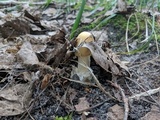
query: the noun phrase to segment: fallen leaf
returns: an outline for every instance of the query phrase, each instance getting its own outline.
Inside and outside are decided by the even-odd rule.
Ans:
[[[51,16],[55,16],[55,15],[57,11],[55,8],[48,8],[41,13],[44,15]]]
[[[97,120],[97,118],[95,117],[90,117],[85,120]]]
[[[36,54],[37,53],[45,52],[45,50],[47,46],[48,45],[32,45],[33,50]]]
[[[22,73],[25,81],[31,81],[32,80],[31,75],[29,72],[24,72]]]
[[[98,64],[105,70],[108,72],[112,72],[112,74],[116,75],[120,75],[120,72],[118,68],[114,63],[112,59],[106,54],[96,42],[88,42],[90,43],[86,43],[86,47],[91,51],[92,56],[96,62]],[[110,69],[111,71],[108,70]]]
[[[24,21],[19,19],[14,19],[16,20],[8,21],[2,25],[0,27],[0,31],[2,35],[3,38],[9,38],[16,37],[20,35],[24,35],[28,33],[30,33],[30,27],[27,22]]]
[[[24,12],[24,16],[34,21],[35,23],[36,21],[39,22],[40,18],[36,16],[31,15],[26,9]]]
[[[59,30],[59,32],[58,30],[56,34],[51,37],[51,41],[49,42],[55,42],[56,41],[62,44],[64,44],[66,40],[65,38],[66,32],[65,34],[65,29],[63,28]]]
[[[67,41],[66,41],[62,47],[61,48],[57,48],[54,52],[55,53],[52,53],[50,58],[49,59],[47,64],[50,65],[50,63],[52,67],[55,68],[58,66],[59,66],[60,62],[62,62],[65,58],[66,52],[67,54],[68,47],[69,45]]]
[[[68,93],[69,97],[69,101],[72,105],[74,103],[72,102],[75,98],[77,94],[78,93],[74,90],[76,89],[69,88]]]
[[[82,20],[83,25],[84,24],[88,24],[94,21],[92,20],[94,19],[84,17]]]
[[[0,91],[0,116],[11,116],[20,114],[24,112],[29,105],[31,99],[32,93],[32,89],[29,89],[30,85],[31,84],[19,84],[12,86]]]
[[[14,64],[14,63],[16,59],[15,60],[15,56],[16,55],[12,54],[6,52],[9,47],[10,49],[10,46],[2,44],[1,42],[0,44],[0,69],[11,69]]]
[[[140,118],[140,120],[159,120],[160,116],[159,108],[157,106],[153,105],[151,107],[151,111],[147,113],[144,117]]]
[[[118,66],[122,68],[129,73],[128,68],[125,64],[125,63],[121,61],[118,57],[111,49],[107,49],[106,51],[106,55],[107,53],[111,59],[112,59],[114,63],[118,65]]]
[[[76,106],[75,104],[76,111],[80,112],[81,111],[85,109],[89,108],[89,104],[87,100],[86,101],[86,97],[81,97],[83,98],[79,98],[79,102]]]
[[[108,36],[107,31],[103,30],[105,31],[92,31],[92,34],[95,35],[96,35],[95,38],[96,43],[101,47],[102,47],[102,49],[110,48],[110,45],[108,41]]]
[[[29,64],[33,65],[34,64],[38,64],[39,62],[39,61],[35,53],[32,48],[32,46],[30,42],[24,42],[21,48],[18,52],[17,54],[19,58],[20,57],[22,59],[24,64]]]
[[[46,88],[50,80],[50,78],[53,76],[50,74],[46,74],[43,79],[41,85],[41,89],[42,89]]]
[[[113,106],[108,109],[108,111],[107,115],[109,120],[123,120],[124,115],[124,111],[122,107],[116,104],[116,105]]]

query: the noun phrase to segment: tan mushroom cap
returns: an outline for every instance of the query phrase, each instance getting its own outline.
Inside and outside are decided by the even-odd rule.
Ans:
[[[76,47],[78,47],[78,51],[74,54],[77,56],[79,56],[83,57],[91,55],[91,54],[90,50],[86,47],[84,46],[80,47],[79,45],[84,42],[90,42],[94,41],[93,35],[89,32],[83,31],[85,32],[81,32],[77,37],[76,40],[77,44],[76,42]]]

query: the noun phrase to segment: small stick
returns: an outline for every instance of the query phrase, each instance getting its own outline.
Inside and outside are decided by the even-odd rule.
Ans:
[[[149,96],[158,92],[160,92],[160,86],[159,88],[153,89],[143,92],[139,93],[140,94],[133,95],[129,97],[129,100],[134,99],[138,99],[143,96],[144,97],[145,96]]]
[[[141,89],[145,91],[144,93],[143,91],[143,94],[140,95],[143,96],[144,94],[145,93],[148,94],[144,96],[149,96],[159,107],[160,109],[160,105],[159,102],[156,101],[151,95],[156,93],[160,91],[160,88],[155,89],[157,90],[153,89],[151,91],[149,90],[150,93],[149,93],[138,83],[130,78],[127,77],[125,78],[137,84]],[[130,99],[128,100],[133,100],[131,98],[133,97],[130,98],[129,96]],[[139,97],[140,97],[140,96],[139,95]]]
[[[106,100],[102,102],[88,108],[78,111],[75,112],[81,113],[85,111],[87,111],[93,109],[102,105],[106,102],[110,100],[111,99],[107,100]]]
[[[89,70],[91,74],[92,75],[95,82],[101,91],[103,92],[108,96],[113,99],[117,101],[118,100],[109,93],[110,92],[105,91],[105,89],[104,89],[99,81],[93,73],[91,69],[87,67]]]
[[[9,4],[16,5],[23,4],[27,4],[31,3],[33,5],[43,5],[47,2],[24,2],[12,0],[10,1],[0,1],[0,5],[11,5]]]
[[[84,82],[77,80],[71,79],[61,76],[60,77],[67,80],[68,80],[72,82],[78,83],[91,86],[95,87],[99,87],[96,85],[88,82]]]
[[[124,116],[123,120],[128,120],[129,107],[128,102],[128,98],[125,96],[124,91],[120,86],[121,85],[116,84],[118,83],[108,82],[112,84],[111,85],[120,90],[124,104],[124,107],[125,110],[124,113],[125,111]]]

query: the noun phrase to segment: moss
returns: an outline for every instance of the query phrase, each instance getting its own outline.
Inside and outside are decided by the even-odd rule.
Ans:
[[[145,29],[145,20],[144,22],[145,16],[139,13],[136,13],[136,14],[138,21],[137,21],[135,16],[133,15],[130,19],[128,26],[128,31],[131,37],[133,35],[137,32],[138,29],[137,26],[137,22],[139,22],[139,27],[140,31],[144,31]],[[108,24],[112,24],[113,26],[114,27],[120,30],[121,31],[126,31],[128,19],[129,19],[129,16],[119,15],[117,15],[117,16],[109,21]]]
[[[114,17],[114,18],[109,20],[108,23],[108,24],[112,24],[113,26],[118,28],[125,29],[126,27],[127,20],[126,19],[123,15],[116,15],[116,17]]]
[[[130,48],[131,52],[130,54],[133,54],[137,52],[145,51],[149,47],[149,43],[154,41],[155,39],[155,35],[154,35],[156,32],[157,38],[157,40],[160,41],[160,25],[157,25],[159,24],[155,22],[155,26],[154,27],[155,33],[153,33],[152,29],[153,27],[152,23],[153,17],[150,16],[146,14],[138,12],[137,12],[130,16],[131,15],[114,14],[108,17],[100,15],[96,20],[89,25],[87,26],[82,26],[80,31],[83,30],[93,30],[91,29],[98,30],[107,29],[108,33],[109,42],[110,42],[112,46],[116,46],[117,48],[114,49],[121,48],[121,50],[118,49],[118,52],[122,52],[126,51],[125,40],[126,39],[125,37],[127,26],[128,25],[128,39],[130,39],[130,40],[129,43],[134,43],[134,41],[136,41],[136,45],[134,48]],[[146,21],[147,23],[148,35],[149,37],[148,42],[142,43],[141,41],[145,40],[146,38]],[[130,18],[129,23],[127,24],[129,18]],[[131,39],[129,38],[133,38]],[[133,53],[132,51],[133,49]]]

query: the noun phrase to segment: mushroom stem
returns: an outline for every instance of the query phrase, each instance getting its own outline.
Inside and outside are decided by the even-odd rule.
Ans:
[[[86,57],[79,56],[78,59],[78,68],[79,72],[86,73],[84,72],[88,72],[88,68],[86,68],[90,66],[90,55],[88,56],[84,56]],[[85,66],[86,66],[86,67],[85,68]]]

